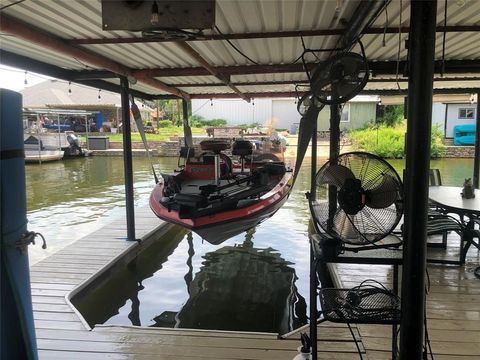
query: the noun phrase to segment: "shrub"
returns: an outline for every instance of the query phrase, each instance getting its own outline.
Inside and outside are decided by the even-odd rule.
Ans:
[[[443,142],[443,134],[438,124],[434,124],[432,128],[431,147],[431,156],[432,158],[436,158],[445,156],[446,152],[446,147]]]
[[[199,127],[204,126],[205,118],[199,115],[193,115],[189,117],[189,125],[192,127]]]
[[[404,121],[394,127],[390,127],[383,125],[372,127],[362,130],[351,131],[349,135],[354,149],[369,152],[384,158],[404,158],[404,153],[406,126]],[[437,125],[432,128],[431,153],[431,157],[434,158],[444,156],[447,148],[443,145],[443,135]]]
[[[223,119],[211,119],[213,120],[209,120],[205,121],[205,125],[207,126],[214,127],[222,127],[227,125],[227,120]]]
[[[163,120],[159,121],[159,126],[160,128],[164,128],[172,126],[173,124],[171,120]]]

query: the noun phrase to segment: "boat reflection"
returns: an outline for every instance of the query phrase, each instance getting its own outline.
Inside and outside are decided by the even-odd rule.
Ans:
[[[128,323],[137,326],[169,327],[206,329],[271,332],[285,333],[307,323],[305,299],[299,294],[295,284],[297,277],[292,264],[283,259],[277,251],[270,247],[263,249],[255,248],[253,242],[254,228],[247,231],[243,243],[225,247],[203,254],[202,267],[194,274],[194,236],[177,227],[173,231],[147,249],[125,267],[109,274],[99,281],[75,296],[72,301],[92,327],[98,324],[117,324],[120,319],[122,324]],[[183,293],[186,297],[183,305],[180,309],[171,307],[178,299],[167,299],[174,294],[179,294],[178,289],[165,288],[159,292],[159,288],[149,289],[153,282],[149,278],[161,273],[163,265],[178,246],[182,238],[188,243],[185,272],[183,278],[185,284]],[[164,294],[161,299],[156,294]]]
[[[295,283],[297,277],[291,264],[282,258],[278,252],[271,248],[262,249],[254,248],[252,239],[256,229],[250,229],[246,234],[244,243],[240,245],[226,246],[213,252],[205,254],[203,265],[190,283],[190,274],[185,277],[189,294],[189,299],[176,316],[176,327],[227,330],[278,332],[285,332],[307,323],[305,299],[299,295]]]

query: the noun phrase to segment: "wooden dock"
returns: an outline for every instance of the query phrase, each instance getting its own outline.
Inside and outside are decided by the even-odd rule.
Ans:
[[[430,288],[427,298],[427,328],[435,360],[467,360],[480,359],[480,279],[474,275],[473,270],[480,265],[480,252],[472,246],[467,256],[467,264],[463,266],[439,265],[428,265],[428,273],[430,280]],[[342,287],[349,288],[359,285],[364,279],[373,279],[391,286],[392,276],[392,270],[391,266],[345,264],[335,264],[335,271]],[[358,325],[358,329],[369,360],[382,360],[391,359],[391,332],[389,327],[377,325]],[[447,250],[439,249],[429,249],[430,256],[437,258],[441,257],[458,259],[459,245],[459,240],[454,234],[449,234],[449,241]]]
[[[126,326],[98,326],[91,330],[81,316],[68,301],[71,292],[105,273],[116,263],[133,258],[149,242],[160,238],[172,226],[160,222],[147,207],[136,210],[136,223],[137,237],[142,239],[142,243],[125,241],[126,226],[123,218],[114,222],[77,241],[31,267],[32,297],[37,338],[40,359],[89,359],[146,359],[201,359],[269,359],[290,360],[297,354],[296,348],[300,345],[298,333],[285,340],[278,339],[278,334],[242,332],[130,327]],[[319,359],[353,360],[358,358],[356,346],[347,328],[340,324],[330,324],[319,327]],[[360,349],[365,352],[363,345],[359,342]]]
[[[279,340],[277,334],[262,333],[154,328],[145,328],[129,326],[97,326],[92,331],[68,300],[71,292],[111,269],[112,264],[135,256],[145,244],[161,237],[171,226],[161,222],[153,216],[148,208],[137,209],[136,220],[137,236],[143,239],[142,243],[124,241],[126,224],[123,219],[116,221],[68,246],[31,267],[32,295],[36,330],[40,359],[146,359],[206,359],[293,359],[299,344],[299,335],[295,334],[285,340]],[[473,268],[480,263],[480,256],[476,250],[470,250],[466,267],[433,265],[428,266],[431,285],[427,310],[429,334],[436,360],[472,360],[480,357],[480,280],[473,275]],[[359,359],[355,344],[347,328],[341,324],[323,323],[319,328],[319,359]],[[391,359],[391,328],[383,326],[361,325],[353,329],[358,336],[358,344],[366,359],[375,360]],[[336,275],[344,287],[352,287],[369,277],[388,284],[391,280],[391,267],[385,266],[344,264],[336,266]],[[446,254],[458,251],[458,244],[452,243]]]

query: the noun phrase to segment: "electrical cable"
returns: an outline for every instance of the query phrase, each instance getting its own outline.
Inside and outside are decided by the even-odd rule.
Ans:
[[[231,47],[237,51],[238,53],[251,62],[256,65],[260,65],[261,64],[253,60],[248,56],[244,53],[228,39],[225,36],[220,30],[217,25],[215,25],[215,29]]]
[[[396,69],[396,82],[398,90],[400,91],[401,89],[399,82],[399,71],[400,63],[401,43],[401,37],[402,31],[401,33],[402,20],[403,4],[403,0],[400,0],[400,9],[399,18],[398,39],[398,48],[397,52]]]
[[[441,77],[443,77],[445,70],[445,53],[446,39],[446,35],[447,15],[447,1],[449,0],[445,0],[444,19],[444,27],[442,45],[442,60]]]
[[[384,0],[384,4],[386,20],[384,28],[382,44],[383,47],[387,46],[386,45],[386,32],[389,24],[388,9],[388,1],[386,0]]]
[[[2,11],[10,7],[21,3],[25,1],[26,0],[20,0],[18,1],[17,1],[13,3],[11,3],[0,8],[0,11]]]

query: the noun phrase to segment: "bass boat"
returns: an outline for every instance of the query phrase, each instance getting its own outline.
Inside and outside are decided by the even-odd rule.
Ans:
[[[171,175],[162,174],[162,178],[155,187],[150,197],[150,207],[158,217],[168,222],[177,224],[193,231],[212,244],[218,244],[234,236],[255,226],[273,215],[287,201],[292,185],[292,170],[286,167],[283,157],[283,145],[269,141],[250,141],[242,139],[233,142],[217,140],[207,140],[200,143],[202,153],[195,157],[194,148],[183,148],[181,154],[185,161],[180,170]],[[228,156],[225,152],[231,149],[232,156]]]

